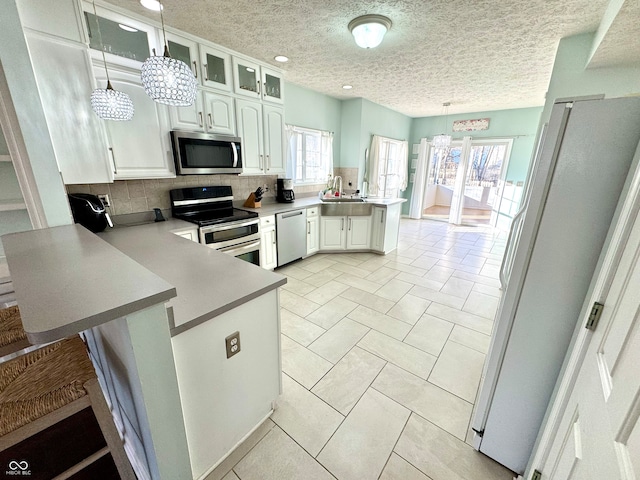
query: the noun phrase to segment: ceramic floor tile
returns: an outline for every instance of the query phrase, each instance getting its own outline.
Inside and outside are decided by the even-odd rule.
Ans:
[[[340,480],[354,480],[377,479],[384,467],[391,452],[405,425],[410,413],[407,409],[374,390],[369,388],[318,456],[318,461]]]
[[[451,277],[444,285],[440,290],[441,293],[444,293],[465,299],[466,299],[474,286],[474,282],[454,277]]]
[[[473,274],[479,274],[481,269],[480,267],[476,267],[458,264],[453,262],[451,262],[444,260],[440,260],[437,264],[437,266],[441,266],[454,269],[458,271],[462,271]]]
[[[445,283],[430,279],[421,276],[413,275],[405,272],[401,272],[396,278],[399,280],[410,283],[437,291],[439,291],[444,285]]]
[[[354,347],[351,351],[344,356],[316,385],[311,391],[344,415],[348,415],[351,410],[386,364],[384,360],[358,347]]]
[[[447,431],[461,440],[465,439],[472,411],[472,404],[467,402],[452,394],[391,364],[387,364],[373,383],[372,387]]]
[[[283,375],[283,392],[277,401],[278,407],[274,412],[271,418],[277,425],[310,454],[315,457],[343,421],[344,417],[330,406],[286,375]]]
[[[411,329],[411,325],[405,322],[396,319],[387,315],[383,314],[364,306],[360,305],[347,316],[355,321],[399,340],[403,339]]]
[[[372,329],[358,344],[358,346],[420,377],[420,378],[427,379],[436,361],[436,357],[426,353],[421,350],[373,330]]]
[[[340,296],[333,299],[328,303],[324,305],[307,316],[306,319],[327,330],[337,323],[349,313],[358,306],[358,304]]]
[[[466,255],[462,261],[461,262],[462,264],[467,265],[479,267],[483,267],[486,262],[486,258],[478,255],[474,255],[470,253],[470,254]]]
[[[417,285],[415,285],[409,292],[410,294],[444,305],[457,309],[462,309],[465,302],[465,299],[455,296],[437,291]]]
[[[443,284],[455,273],[455,270],[453,269],[441,266],[433,266],[424,276],[426,279],[437,281]],[[463,276],[459,278],[464,278]]]
[[[255,447],[233,469],[242,480],[292,480],[296,479],[315,480],[333,480],[332,476],[306,452],[285,433],[278,427],[274,427]]]
[[[364,262],[364,259],[359,259],[355,258],[349,254],[345,253],[339,253],[331,255],[330,259],[338,263],[343,264],[343,266],[348,266],[355,267]],[[337,267],[337,264],[332,267]]]
[[[282,356],[282,368],[283,372],[290,376],[305,387],[309,389],[313,387],[332,367],[331,363],[292,340],[282,334],[281,338]]]
[[[466,346],[484,354],[488,353],[491,337],[489,336],[466,328],[456,324],[451,334],[449,340]]]
[[[463,345],[450,341],[445,344],[445,345],[428,379],[432,383],[450,392],[471,403],[474,403],[480,381],[485,358],[484,354]]]
[[[402,272],[420,277],[426,274],[428,270],[426,269],[404,264],[397,262],[391,261],[385,265],[386,267],[392,269]]]
[[[291,292],[298,295],[303,296],[312,291],[316,288],[315,286],[305,282],[306,281],[299,280],[293,277],[288,277],[286,284],[282,286],[283,289]]]
[[[426,313],[463,326],[482,333],[489,335],[491,334],[493,322],[489,319],[458,310],[435,302],[432,302],[427,309]]]
[[[462,309],[467,312],[493,320],[495,317],[499,302],[498,297],[483,294],[478,292],[471,292],[468,297]]]
[[[431,302],[428,300],[408,294],[405,294],[387,313],[387,315],[413,325],[417,322]]]
[[[343,318],[334,326],[312,343],[308,348],[332,363],[336,363],[371,329],[348,318]]]
[[[475,450],[467,444],[444,431],[416,414],[412,414],[394,450],[399,455],[434,480],[513,480],[514,474],[501,465]]]
[[[411,263],[411,266],[420,268],[428,270],[435,265],[438,261],[438,259],[429,256],[423,255],[418,258]]]
[[[288,265],[277,270],[277,273],[300,280],[303,280],[307,278],[312,275],[312,273],[299,267],[295,265]]]
[[[399,274],[398,270],[382,266],[363,278],[369,281],[377,283],[383,285],[395,277]]]
[[[312,273],[317,273],[335,264],[336,262],[327,258],[323,258],[313,261],[304,261],[300,262],[299,267]]]
[[[396,279],[391,279],[376,292],[376,296],[377,295],[395,302],[399,301],[413,286],[413,284]]]
[[[335,265],[331,266],[328,270],[332,271],[336,271],[342,273],[346,273],[364,278],[371,273],[369,270],[366,270],[359,267],[347,264],[341,262],[337,262]],[[336,254],[340,257],[342,255]],[[356,259],[352,261],[357,262]],[[349,257],[343,257],[346,258],[351,258]]]
[[[280,302],[281,306],[294,313],[302,317],[305,317],[320,307],[320,305],[306,298],[285,290],[280,290]]]
[[[481,284],[489,286],[497,287],[501,286],[499,280],[484,276],[479,275],[475,275],[464,271],[456,270],[453,274],[454,277],[460,278],[472,281]]]
[[[416,468],[396,454],[392,453],[379,479],[380,480],[431,480]]]
[[[440,354],[452,331],[454,324],[445,320],[429,315],[423,315],[404,339],[404,342],[432,355],[437,356]]]
[[[369,259],[358,265],[359,268],[373,272],[377,270],[383,266],[391,260],[389,256],[376,256],[376,257]]]
[[[335,278],[336,282],[342,283],[346,285],[355,287],[365,291],[369,293],[373,293],[381,288],[381,284],[374,282],[352,274],[348,273],[343,273]]]
[[[494,287],[485,285],[478,283],[474,283],[473,291],[500,298],[502,295],[502,290],[498,287]]]
[[[283,308],[281,308],[281,329],[282,333],[304,346],[308,346],[312,342],[325,333],[325,329],[322,328]]]
[[[500,278],[499,277],[500,267],[496,265],[486,265],[480,270],[480,275],[485,276],[496,279]]]
[[[337,296],[349,288],[349,286],[342,283],[337,282],[333,280],[319,287],[312,292],[305,296],[304,298],[312,302],[314,302],[320,305],[323,305],[330,301]]]
[[[339,295],[347,299],[368,307],[381,313],[385,313],[391,309],[394,305],[394,302],[376,295],[364,291],[354,287],[350,287]]]
[[[423,252],[423,250],[412,246],[411,247],[405,248],[398,248],[395,253],[398,256],[409,258],[416,259],[422,256]]]
[[[336,275],[335,271],[332,267],[321,271],[317,273],[312,274],[308,277],[304,279],[305,283],[309,284],[315,287],[319,287],[324,285],[329,282],[335,279]]]

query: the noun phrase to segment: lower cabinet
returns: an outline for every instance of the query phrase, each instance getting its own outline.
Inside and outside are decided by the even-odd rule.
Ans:
[[[320,243],[320,250],[337,250],[370,249],[370,240],[371,216],[321,216]]]
[[[401,204],[396,204],[383,207],[374,207],[372,217],[371,240],[371,249],[383,253],[389,253],[397,248],[401,208]]]
[[[276,233],[275,216],[271,215],[271,216],[260,218],[260,231],[261,235],[260,252],[260,266],[265,269],[272,270],[277,267],[277,244]]]
[[[313,254],[319,251],[320,247],[320,226],[318,212],[318,207],[307,208],[307,234],[306,238],[307,246],[307,250],[306,254],[309,255]]]

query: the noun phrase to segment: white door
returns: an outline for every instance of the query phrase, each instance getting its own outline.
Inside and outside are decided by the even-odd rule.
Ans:
[[[181,107],[173,106],[169,107],[170,116],[172,128],[192,131],[205,132],[204,121],[204,112],[202,92],[198,92],[196,96],[195,101],[192,105]]]
[[[320,250],[341,250],[345,249],[346,236],[345,233],[346,232],[345,227],[346,217],[340,216],[320,216]]]
[[[276,107],[268,105],[263,105],[264,127],[264,146],[266,174],[274,174],[285,173],[285,161],[286,153],[285,146],[286,144],[284,126],[284,109],[281,107]]]
[[[232,135],[236,135],[236,127],[234,105],[234,99],[226,95],[222,95],[205,90],[204,95],[204,100],[206,116],[205,120],[208,133],[218,133]]]
[[[371,236],[371,216],[354,216],[352,217],[347,217],[347,240],[346,249],[369,249],[371,244],[370,240]]]
[[[564,480],[616,479],[633,480],[640,478],[640,297],[640,220],[636,212],[635,224],[623,253],[608,294],[605,299],[602,317],[589,343],[584,361],[580,367],[575,386],[570,396],[547,460],[541,470],[545,479]]]
[[[240,99],[236,99],[236,106],[238,133],[242,140],[243,173],[258,174],[263,173],[263,132],[262,107],[261,103]]]

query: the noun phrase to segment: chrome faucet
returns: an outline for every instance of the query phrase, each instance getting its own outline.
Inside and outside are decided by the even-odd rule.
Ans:
[[[343,184],[342,177],[340,176],[336,176],[334,177],[333,186],[332,188],[335,192],[336,188],[336,184],[338,179],[339,179],[339,187],[337,191],[338,191],[338,197],[342,197],[342,192]]]

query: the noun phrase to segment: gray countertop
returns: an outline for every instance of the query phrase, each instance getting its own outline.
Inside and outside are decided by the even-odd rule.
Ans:
[[[143,225],[110,229],[99,234],[101,238],[151,271],[176,287],[178,295],[170,301],[169,305],[173,308],[173,324],[170,334],[175,335],[257,297],[286,283],[286,278],[282,276],[171,233],[197,227],[193,224],[175,218],[168,221]]]
[[[5,235],[2,239],[25,331],[30,342],[38,344],[54,341],[95,326],[169,300],[176,295],[176,289],[169,283],[84,228],[78,225],[67,225],[58,227]]]
[[[256,212],[261,216],[268,216],[295,210],[302,208],[306,208],[321,205],[323,202],[316,196],[315,196],[296,199],[293,203],[287,203],[263,202],[261,208],[249,208],[243,206],[244,201],[238,201],[234,202],[234,206],[248,211]],[[378,198],[367,198],[364,202],[379,206],[386,206],[406,202],[407,200],[403,198],[386,199]]]

